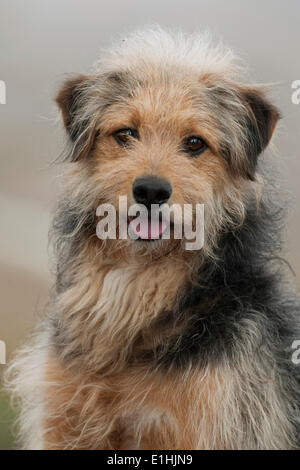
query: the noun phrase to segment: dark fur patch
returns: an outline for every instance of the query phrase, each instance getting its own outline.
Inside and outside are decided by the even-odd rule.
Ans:
[[[80,93],[79,91],[79,87],[84,81],[88,79],[87,76],[80,75],[66,81],[56,97],[56,101],[61,111],[64,124],[72,140],[76,140],[76,133],[74,134],[72,123],[73,123],[73,117],[76,106],[76,103]]]
[[[268,101],[262,90],[249,86],[241,86],[226,84],[220,84],[208,88],[208,96],[211,101],[210,105],[219,128],[223,136],[221,140],[221,155],[230,163],[230,167],[241,175],[253,180],[257,165],[258,157],[267,146],[271,138],[277,122],[280,117],[278,109]],[[239,155],[240,150],[236,149],[232,144],[236,138],[236,131],[234,123],[238,124],[243,131],[239,138],[242,139],[240,147],[242,149],[243,154]]]
[[[74,261],[80,252],[83,245],[89,237],[95,236],[96,226],[96,221],[95,210],[88,212],[84,212],[76,202],[62,201],[58,209],[56,216],[53,221],[50,234],[53,239],[53,243],[55,252],[56,266],[56,292],[60,293],[69,288],[72,283],[72,278]]]
[[[248,136],[246,150],[249,160],[250,165],[249,174],[252,180],[256,169],[258,155],[259,156],[267,146],[273,134],[275,127],[280,116],[278,109],[273,105],[263,96],[262,92],[253,88],[246,88],[242,91],[242,95],[250,114],[247,117],[247,123],[246,127]]]
[[[280,215],[274,212],[271,218],[269,211],[262,205],[259,211],[253,206],[249,209],[245,222],[242,227],[227,232],[220,237],[216,262],[208,261],[201,268],[192,282],[185,286],[180,301],[172,313],[168,312],[166,316],[170,322],[170,314],[177,323],[179,315],[184,320],[188,319],[186,330],[180,336],[173,339],[172,344],[179,346],[175,348],[170,344],[168,353],[160,358],[161,362],[184,362],[195,355],[197,359],[206,361],[219,360],[223,355],[230,356],[234,351],[234,345],[239,338],[240,327],[249,319],[262,323],[262,337],[266,328],[278,334],[278,327],[287,326],[290,320],[294,320],[293,314],[298,313],[299,305],[297,300],[292,297],[285,298],[280,287],[283,281],[281,273],[282,267],[278,252],[280,248],[277,229],[279,224],[274,225],[274,219]],[[292,323],[291,337],[295,338],[295,329],[296,323]],[[265,324],[266,318],[270,324]]]

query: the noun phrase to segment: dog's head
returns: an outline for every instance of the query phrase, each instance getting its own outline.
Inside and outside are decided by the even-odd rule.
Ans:
[[[152,224],[150,213],[148,227],[134,224],[135,219],[119,207],[119,196],[127,196],[128,207],[135,203],[146,207],[177,204],[184,211],[184,205],[191,205],[190,222],[195,225],[195,204],[204,204],[205,218],[205,245],[209,250],[216,240],[218,232],[229,224],[240,222],[244,212],[245,202],[256,183],[257,160],[271,139],[280,112],[267,98],[263,87],[244,84],[239,80],[240,68],[231,52],[213,46],[203,37],[186,38],[182,35],[173,35],[157,30],[133,35],[123,42],[120,48],[107,53],[92,74],[68,79],[56,98],[72,145],[68,157],[72,165],[74,194],[86,210],[95,210],[101,204],[111,204],[117,209],[117,239],[120,221],[126,219],[126,223],[138,236],[138,240],[129,239],[116,242],[117,249],[130,249],[134,252],[165,252],[182,245],[172,234],[172,226],[169,240],[163,238],[165,224],[161,219]],[[184,222],[175,212],[170,214],[172,224]]]

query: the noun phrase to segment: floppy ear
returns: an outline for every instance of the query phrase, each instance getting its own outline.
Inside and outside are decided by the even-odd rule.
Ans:
[[[239,90],[241,98],[247,112],[247,116],[245,120],[246,130],[245,138],[246,154],[248,161],[248,167],[247,176],[253,179],[258,157],[268,145],[272,137],[278,120],[281,116],[279,111],[268,99],[263,88],[261,87],[251,85],[253,86],[239,86]]]
[[[80,75],[75,77],[71,78],[66,81],[56,97],[56,101],[61,111],[63,120],[65,127],[73,145],[72,149],[71,158],[72,161],[76,161],[80,159],[90,151],[93,145],[96,134],[95,125],[88,112],[88,91],[93,82],[91,77],[86,75]]]
[[[220,151],[222,155],[229,163],[232,170],[243,177],[254,180],[258,157],[267,146],[273,134],[277,122],[280,117],[279,111],[269,100],[266,95],[265,88],[262,86],[237,84],[232,82],[224,82],[216,83],[212,82],[208,87],[208,92],[211,97],[211,105],[215,109],[214,116],[221,132],[220,141]]]

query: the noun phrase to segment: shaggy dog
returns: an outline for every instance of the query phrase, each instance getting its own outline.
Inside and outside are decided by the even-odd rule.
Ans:
[[[170,33],[156,28],[132,34],[117,47],[106,52],[90,74],[70,77],[56,96],[69,139],[64,187],[52,228],[52,238],[56,256],[56,283],[47,313],[29,345],[21,350],[10,366],[7,380],[21,404],[20,435],[24,448],[59,449],[290,449],[299,447],[299,368],[291,361],[293,341],[300,338],[298,301],[285,281],[279,255],[281,211],[265,189],[260,155],[268,145],[279,117],[278,109],[269,101],[265,87],[247,84],[243,78],[243,69],[230,50],[214,44],[205,36]],[[117,207],[119,195],[127,197],[129,203],[160,204],[203,204],[205,208],[205,240],[202,250],[192,251],[184,249],[184,240],[149,237],[101,240],[96,236],[97,207],[107,202]]]

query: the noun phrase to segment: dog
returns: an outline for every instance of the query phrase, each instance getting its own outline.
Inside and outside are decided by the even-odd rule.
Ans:
[[[299,449],[299,368],[291,361],[293,341],[300,338],[299,305],[280,259],[283,206],[275,201],[262,155],[272,138],[280,113],[268,96],[268,86],[247,84],[243,65],[230,50],[214,42],[206,35],[168,32],[158,27],[136,32],[105,52],[89,74],[68,77],[56,97],[69,140],[64,155],[65,170],[63,194],[60,198],[51,231],[56,263],[55,271],[56,281],[46,314],[26,346],[21,349],[9,366],[6,381],[21,406],[20,437],[24,449]],[[204,205],[204,243],[200,250],[186,250],[183,241],[172,236],[177,218],[172,218],[170,238],[163,238],[162,220],[153,228],[149,209],[154,205]],[[150,229],[137,238],[99,238],[96,233],[98,206],[108,203],[116,208],[121,195],[130,203],[146,206]],[[135,218],[120,213],[129,228]]]

